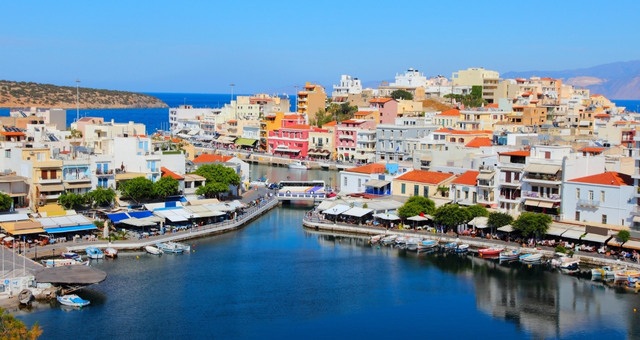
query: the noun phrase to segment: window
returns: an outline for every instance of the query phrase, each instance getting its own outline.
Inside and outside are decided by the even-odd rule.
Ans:
[[[419,187],[420,189],[419,185],[414,185],[414,191],[413,195],[416,196],[420,195],[419,194]]]
[[[423,189],[423,195],[424,197],[428,197],[429,193],[429,188],[428,186],[424,186]]]
[[[576,188],[576,199],[580,199],[580,188]]]
[[[600,223],[605,224],[607,223],[607,215],[603,214],[602,217],[602,222]]]
[[[6,149],[5,152],[5,158],[11,158],[11,149]]]
[[[358,178],[358,190],[362,185],[362,179]]]
[[[347,187],[348,185],[348,179],[345,175],[345,177],[343,177],[343,186]]]
[[[600,194],[600,202],[602,202],[602,204],[605,200],[605,191],[601,191]]]
[[[593,190],[589,190],[588,193],[588,200],[593,201],[594,199],[594,194]]]
[[[580,221],[580,211],[576,211],[575,214],[575,219],[576,221]]]
[[[401,194],[405,194],[406,190],[406,185],[407,184],[403,183],[401,185]]]

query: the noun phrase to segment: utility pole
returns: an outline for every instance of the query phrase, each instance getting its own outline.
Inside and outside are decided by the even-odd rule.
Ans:
[[[77,110],[76,123],[79,119],[79,86],[80,80],[78,79],[76,79],[76,108]]]

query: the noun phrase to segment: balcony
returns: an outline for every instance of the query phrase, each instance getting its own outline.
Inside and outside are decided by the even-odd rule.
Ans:
[[[46,178],[48,179],[39,178],[37,184],[58,184],[62,183],[62,179],[60,178]]]
[[[477,198],[477,203],[480,204],[492,204],[496,203],[493,197],[487,196],[483,196],[479,195]]]
[[[88,176],[83,174],[78,174],[80,175],[72,175],[74,176],[69,175],[64,177],[64,181],[67,182],[71,183],[84,182],[90,182],[91,180],[92,179]]]
[[[483,180],[478,180],[478,187],[487,187],[491,188],[495,186],[494,185],[493,181]]]
[[[515,203],[519,204],[521,201],[521,197],[519,196],[511,196],[499,195],[500,201],[510,203]]]
[[[97,171],[96,169],[95,175],[98,177],[113,177],[114,173],[114,170],[112,169],[105,171],[98,169]]]
[[[589,200],[581,199],[577,201],[577,205],[578,207],[589,208],[598,208],[600,203],[599,201],[593,200]]]
[[[532,173],[528,173],[530,174],[525,175],[523,179],[523,181],[530,183],[537,183],[554,184],[559,185],[561,184],[561,180],[560,176]]]
[[[526,198],[534,198],[539,200],[543,200],[555,202],[560,202],[561,198],[560,194],[540,194],[539,192],[531,191],[522,191],[522,196]]]
[[[521,186],[521,182],[518,180],[512,180],[508,182],[500,182],[500,186],[507,187],[519,187]]]

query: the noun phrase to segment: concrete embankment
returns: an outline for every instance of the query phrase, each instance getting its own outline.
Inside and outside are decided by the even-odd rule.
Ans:
[[[319,231],[352,235],[360,235],[371,236],[383,234],[389,235],[408,236],[415,236],[427,239],[437,240],[441,243],[456,242],[469,244],[470,248],[474,251],[478,249],[493,247],[503,247],[511,249],[520,249],[521,253],[540,253],[549,258],[554,257],[554,249],[547,247],[523,247],[519,244],[506,242],[499,240],[487,239],[472,237],[457,237],[445,234],[422,231],[396,230],[387,230],[383,228],[357,225],[335,224],[331,222],[323,221],[313,218],[305,217],[303,220],[304,227]],[[623,266],[640,270],[640,264],[633,262],[620,260],[595,253],[576,252],[573,257],[579,259],[582,264],[597,267],[606,265],[613,266]]]

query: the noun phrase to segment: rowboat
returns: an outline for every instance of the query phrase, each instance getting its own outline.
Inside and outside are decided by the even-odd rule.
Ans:
[[[509,249],[503,251],[499,253],[499,259],[500,261],[504,261],[517,260],[518,259],[520,255],[520,251],[516,249]]]
[[[63,305],[67,306],[78,307],[82,307],[86,306],[90,304],[90,301],[80,298],[78,295],[72,294],[69,295],[57,296],[57,301]]]
[[[537,253],[538,254],[527,253],[529,254],[524,254],[519,257],[519,259],[521,262],[528,263],[534,263],[539,262],[542,260],[543,254]]]
[[[466,253],[468,251],[469,245],[470,244],[462,244],[458,245],[455,251],[457,253]]]
[[[116,249],[112,247],[109,247],[104,250],[104,256],[107,257],[112,258],[116,258],[118,253],[117,249]]]
[[[614,279],[617,281],[623,280],[627,280],[631,278],[640,278],[640,271],[635,270],[623,269],[624,270],[619,270],[614,272]]]
[[[162,255],[163,252],[161,250],[154,246],[150,245],[146,246],[144,248],[147,253],[154,255]]]
[[[488,248],[483,248],[478,250],[478,252],[480,255],[481,256],[494,256],[498,255],[502,252],[504,248],[492,247]]]
[[[591,269],[592,279],[599,279],[601,280],[612,279],[616,276],[614,276],[615,272],[610,266],[603,266],[599,268],[595,268]]]

